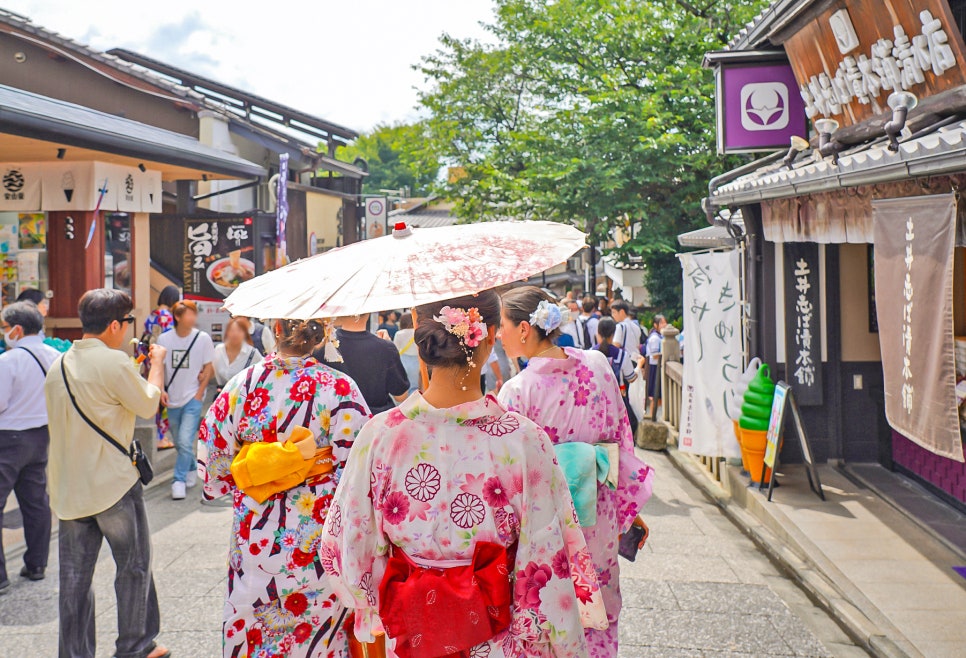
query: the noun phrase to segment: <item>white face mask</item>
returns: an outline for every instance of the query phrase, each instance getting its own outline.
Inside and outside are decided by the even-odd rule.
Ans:
[[[3,333],[4,340],[8,348],[14,348],[20,339],[18,338],[13,338],[13,334],[16,328],[12,328],[7,332]]]

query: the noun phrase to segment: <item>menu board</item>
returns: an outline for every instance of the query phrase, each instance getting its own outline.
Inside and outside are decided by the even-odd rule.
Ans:
[[[250,218],[235,218],[204,218],[184,220],[184,249],[183,272],[185,297],[198,300],[221,301],[243,282],[255,277],[255,268],[253,248],[253,228]]]

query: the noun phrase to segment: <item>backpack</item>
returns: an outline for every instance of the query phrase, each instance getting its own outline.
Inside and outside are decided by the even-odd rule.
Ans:
[[[265,355],[266,353],[263,338],[263,334],[266,327],[260,321],[252,319],[253,334],[251,335],[253,344],[260,354]]]

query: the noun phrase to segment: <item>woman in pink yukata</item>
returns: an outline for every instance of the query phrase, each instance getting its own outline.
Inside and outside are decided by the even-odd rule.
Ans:
[[[414,624],[428,625],[404,652],[404,639],[394,642],[399,656],[459,656],[477,658],[587,657],[583,625],[607,626],[602,597],[584,537],[575,519],[571,497],[547,435],[532,422],[503,408],[493,396],[483,397],[479,385],[480,371],[493,347],[500,320],[500,297],[491,290],[474,295],[417,307],[415,339],[421,357],[433,371],[426,393],[414,393],[399,407],[372,418],[356,439],[326,523],[320,550],[324,570],[343,603],[355,609],[355,636],[365,643],[384,628],[377,613],[384,603],[390,612],[404,609]],[[475,563],[475,552],[481,543],[516,554],[505,561],[501,586],[510,603],[505,607],[509,627],[472,646],[456,646],[440,653],[427,653],[425,647],[434,641],[448,644],[464,634],[459,623],[433,621],[453,617],[438,607],[435,594],[397,604],[381,600],[381,582],[401,553],[419,567],[448,568]]]
[[[596,525],[582,528],[600,581],[610,626],[605,630],[586,630],[589,654],[593,658],[614,658],[618,652],[618,623],[621,607],[618,558],[619,535],[635,524],[644,525],[637,515],[651,495],[653,470],[635,455],[629,421],[614,372],[606,357],[599,351],[557,347],[552,340],[559,332],[561,314],[553,302],[540,288],[519,287],[504,294],[501,336],[508,358],[528,358],[528,365],[519,375],[506,382],[499,395],[502,404],[534,421],[545,430],[554,444],[577,441],[593,444],[614,443],[619,445],[619,470],[617,486],[613,490],[605,483],[598,484]]]

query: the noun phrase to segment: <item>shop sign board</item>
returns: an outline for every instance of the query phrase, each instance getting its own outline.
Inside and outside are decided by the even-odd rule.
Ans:
[[[771,150],[788,146],[792,136],[806,137],[807,133],[805,109],[792,68],[786,63],[770,63],[766,64],[723,65],[718,73],[717,105],[718,119],[718,149],[720,153],[740,153]]]
[[[684,290],[684,334],[688,352],[684,361],[683,386],[679,450],[714,457],[740,457],[728,406],[731,402],[731,392],[743,370],[741,337],[740,288],[738,273],[738,251],[678,255],[682,267]]]
[[[102,211],[141,212],[162,212],[161,172],[149,170],[142,172],[138,168],[94,161],[75,162],[69,161],[18,164],[14,163],[0,164],[0,211],[40,212],[59,211],[90,211],[96,208]]]
[[[823,403],[821,307],[821,298],[819,245],[815,243],[799,242],[786,242],[784,246],[784,275],[786,376],[795,388],[797,400],[803,406],[817,406]]]
[[[902,0],[890,2],[888,12],[879,0],[846,0],[835,3],[783,43],[795,74],[807,116],[812,119],[825,117],[834,118],[844,126],[855,124],[888,111],[887,97],[895,91],[910,91],[922,99],[966,83],[963,68],[965,47],[946,0]]]
[[[255,276],[253,229],[252,218],[238,217],[220,218],[190,218],[184,220],[184,248],[183,269],[184,291],[186,298],[219,302],[229,295],[239,285]]]
[[[955,196],[940,195],[873,200],[876,305],[884,379],[886,416],[892,428],[934,454],[960,462],[964,461],[956,391],[953,303],[954,256],[957,208]]]

